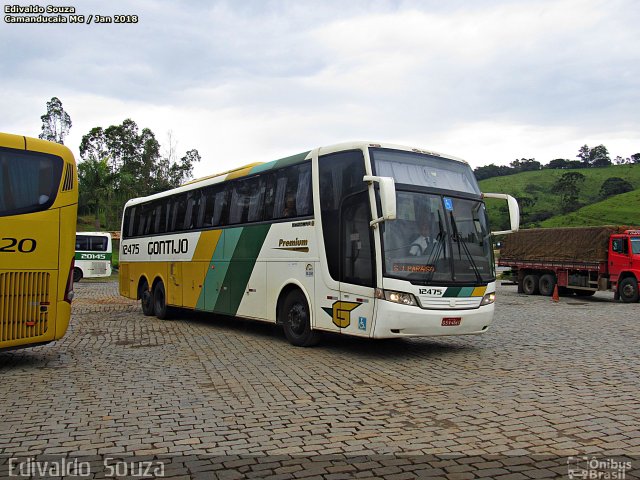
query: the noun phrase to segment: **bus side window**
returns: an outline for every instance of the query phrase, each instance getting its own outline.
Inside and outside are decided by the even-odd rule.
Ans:
[[[230,188],[223,187],[218,189],[216,193],[215,198],[212,221],[214,226],[224,226],[228,224],[229,212],[229,206],[228,201]]]
[[[264,219],[265,182],[263,176],[251,178],[249,185],[249,198],[247,220],[249,222],[258,222]]]
[[[181,194],[176,196],[174,202],[174,209],[173,216],[171,224],[171,231],[179,231],[183,228],[187,207],[187,202],[185,194]]]
[[[297,216],[306,216],[312,214],[312,194],[311,171],[311,163],[298,165],[297,170],[298,176],[297,180],[296,203]]]
[[[363,153],[359,150],[355,150],[326,155],[319,158],[320,194],[321,213],[323,234],[328,265],[331,276],[335,281],[340,279],[340,246],[339,239],[340,217],[341,213],[339,210],[343,200],[355,192],[367,191],[367,185],[362,179],[365,174]]]
[[[270,220],[274,218],[274,203],[276,188],[276,178],[275,174],[272,173],[265,175],[265,183],[264,206],[264,220]]]
[[[89,245],[88,243],[89,237],[85,235],[77,235],[76,238],[76,250],[82,251],[86,251],[89,250]]]

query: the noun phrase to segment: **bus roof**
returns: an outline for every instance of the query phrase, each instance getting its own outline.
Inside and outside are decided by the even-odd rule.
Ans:
[[[212,185],[228,180],[243,177],[248,175],[299,163],[305,161],[314,150],[311,150],[265,163],[256,162],[229,170],[189,181],[179,187],[148,196],[131,199],[125,203],[125,207],[136,204],[143,203],[172,194],[186,192],[200,187]],[[381,143],[361,141],[340,143],[317,148],[318,155],[324,155],[341,151],[371,148],[382,148],[406,151],[430,155],[468,164],[464,159],[434,151],[390,143]]]

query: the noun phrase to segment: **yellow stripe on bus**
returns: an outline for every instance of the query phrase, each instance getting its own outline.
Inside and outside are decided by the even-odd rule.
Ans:
[[[474,297],[483,297],[485,293],[487,287],[486,286],[482,286],[480,287],[476,287],[473,291],[471,296]]]
[[[193,261],[201,261],[210,262],[223,230],[208,230],[201,233],[200,237],[193,256]]]

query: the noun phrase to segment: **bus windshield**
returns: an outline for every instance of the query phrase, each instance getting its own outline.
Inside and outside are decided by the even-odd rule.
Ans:
[[[495,272],[492,247],[484,204],[477,200],[456,198],[448,196],[407,191],[397,191],[397,220],[384,222],[383,230],[384,276],[408,280],[415,284],[427,285],[446,284],[450,282],[477,284],[485,283],[495,280]]]
[[[396,183],[448,190],[480,195],[480,190],[472,170],[468,163],[443,158],[426,154],[406,151],[371,148],[370,152],[376,175],[394,178]]]
[[[63,162],[61,158],[40,153],[22,152],[6,149],[0,149],[0,216],[13,215],[47,209],[54,201],[60,181]]]

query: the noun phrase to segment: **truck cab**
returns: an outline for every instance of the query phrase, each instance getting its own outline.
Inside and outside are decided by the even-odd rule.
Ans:
[[[640,230],[627,230],[623,233],[611,235],[609,244],[608,269],[611,283],[615,291],[615,295],[616,299],[620,298],[626,302],[637,302],[639,298],[638,281],[640,278]]]

